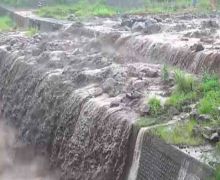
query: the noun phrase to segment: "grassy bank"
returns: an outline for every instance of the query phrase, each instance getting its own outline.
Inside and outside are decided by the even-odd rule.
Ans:
[[[148,105],[150,109],[149,115],[141,118],[136,124],[137,126],[142,127],[163,123],[167,121],[171,120],[174,115],[173,112],[180,114],[184,112],[189,114],[192,110],[185,110],[193,104],[195,105],[194,110],[199,115],[209,117],[209,119],[204,121],[199,121],[193,117],[189,117],[183,121],[178,123],[173,126],[166,126],[157,128],[152,132],[156,135],[160,137],[169,143],[179,145],[198,145],[203,143],[203,139],[201,137],[201,133],[194,133],[198,126],[201,131],[207,127],[211,128],[220,126],[220,80],[218,76],[214,74],[210,74],[206,73],[200,78],[196,78],[183,72],[177,69],[174,74],[174,80],[175,88],[172,93],[167,99],[163,106],[158,99],[153,98],[148,101]],[[168,70],[163,70],[166,77]],[[166,79],[164,77],[164,82]]]
[[[36,11],[36,14],[43,17],[48,17],[60,19],[64,19],[68,17],[68,15],[73,14],[79,17],[101,16],[112,16],[116,14],[117,14],[117,12],[116,8],[110,7],[106,5],[101,3],[97,3],[91,4],[85,1],[79,1],[81,2],[71,5],[67,5],[61,4],[63,5],[48,6],[41,8],[40,9]]]
[[[4,31],[8,31],[8,30],[12,29],[13,25],[13,23],[10,17],[6,16],[0,16],[0,32]]]
[[[122,6],[109,6],[108,1],[106,0],[97,0],[93,1],[87,0],[81,0],[75,1],[67,0],[69,1],[63,0],[55,0],[50,2],[50,4],[37,10],[36,14],[43,17],[48,17],[60,19],[65,19],[68,15],[73,14],[80,17],[101,16],[111,16],[117,14],[132,13],[136,14],[151,13],[164,13],[187,12],[208,12],[210,9],[210,5],[208,0],[202,0],[198,1],[196,8],[192,8],[191,0],[177,0],[179,1],[173,0],[169,1],[165,0],[143,0],[143,5],[136,8],[125,4]],[[33,0],[2,0],[1,2],[17,7],[37,7],[37,2]],[[135,4],[134,0],[128,0],[128,4],[130,4],[130,1]],[[118,4],[120,4],[120,0],[119,2]]]
[[[95,3],[91,3],[87,0],[80,0],[76,3],[72,4],[57,4],[43,7],[36,11],[36,14],[43,17],[48,17],[60,19],[65,19],[68,15],[73,14],[80,17],[99,16],[111,16],[117,14],[123,14],[127,13],[132,14],[155,13],[164,13],[187,12],[207,12],[211,10],[210,7],[209,1],[203,0],[199,1],[196,7],[197,8],[192,8],[191,1],[187,0],[171,1],[159,1],[145,0],[145,1],[144,5],[138,8],[134,8],[130,7],[129,8],[123,7],[112,7],[108,5],[105,1],[95,1]]]

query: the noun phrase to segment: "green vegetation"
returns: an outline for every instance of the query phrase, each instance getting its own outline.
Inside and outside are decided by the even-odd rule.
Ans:
[[[167,66],[165,64],[162,69],[162,79],[166,84],[169,80],[169,71]]]
[[[204,142],[202,138],[200,137],[194,136],[193,131],[194,128],[196,124],[196,121],[192,120],[191,120],[187,122],[180,122],[177,124],[170,126],[162,126],[151,130],[153,134],[163,139],[167,142],[171,144],[178,145],[194,145],[192,146],[203,144]]]
[[[37,28],[31,27],[33,28],[29,28],[26,33],[26,34],[28,37],[32,37],[38,33],[39,33],[39,30]]]
[[[206,114],[211,115],[211,120],[208,122],[200,123],[201,128],[202,127],[206,126],[210,127],[214,126],[219,125],[220,121],[220,114],[219,110],[220,104],[220,84],[218,76],[214,74],[205,73],[200,81],[195,79],[195,78],[180,71],[175,71],[175,82],[176,86],[172,94],[165,103],[165,107],[168,108],[173,107],[177,109],[181,112],[183,107],[187,105],[194,104],[192,103],[198,102],[196,108],[200,114]],[[196,121],[191,120],[186,123],[180,123],[171,127],[170,126],[157,128],[154,133],[169,143],[176,144],[180,144],[197,145],[202,143],[202,138],[197,136],[193,134],[193,128],[196,124]]]
[[[220,109],[219,111],[220,103],[220,83],[218,75],[205,73],[201,79],[197,79],[192,76],[181,71],[177,70],[174,74],[175,87],[170,97],[166,101],[163,107],[160,102],[157,98],[152,98],[148,101],[149,109],[150,107],[149,115],[141,118],[136,124],[140,127],[144,127],[153,125],[161,123],[171,119],[173,115],[172,111],[176,113],[173,109],[176,109],[179,113],[183,112],[184,108],[192,104],[197,103],[196,107],[195,107],[199,114],[207,114],[212,118],[208,121],[203,122],[199,122],[195,120],[183,121],[171,126],[162,126],[153,130],[152,132],[169,143],[177,145],[198,145],[204,143],[203,137],[199,135],[194,133],[194,127],[198,124],[201,129],[205,127],[217,127],[220,123]],[[166,68],[164,68],[162,74],[165,78],[162,79],[167,79],[167,74],[168,72]]]
[[[79,17],[98,16],[110,16],[118,13],[122,14],[127,13],[141,14],[146,13],[164,13],[187,12],[206,12],[210,10],[210,3],[206,0],[202,0],[198,1],[196,8],[192,8],[192,4],[191,1],[185,0],[177,0],[179,1],[173,0],[168,1],[166,0],[143,0],[143,5],[137,8],[119,2],[115,4],[119,5],[113,7],[108,4],[108,0],[95,0],[91,2],[90,0],[51,0],[46,6],[36,11],[37,14],[44,17],[51,17],[55,18],[62,19],[66,18],[69,14],[74,14]],[[1,2],[17,7],[21,6],[24,7],[37,7],[37,2],[34,0],[1,0]],[[128,4],[135,4],[135,0],[128,0]],[[124,4],[122,7],[120,4]]]
[[[35,12],[40,16],[45,17],[51,17],[59,19],[64,19],[68,17],[68,15],[73,14],[80,17],[99,16],[111,16],[116,14],[116,9],[108,6],[103,3],[90,3],[86,1],[81,1],[77,3],[72,5],[64,5],[47,6],[40,9]]]
[[[146,127],[154,125],[158,123],[158,118],[150,117],[141,117],[136,123],[135,125],[140,128],[142,127]]]
[[[175,71],[175,76],[176,90],[177,91],[181,93],[185,93],[192,92],[194,89],[195,91],[195,82],[194,78],[190,75],[187,74],[182,71],[178,70]]]
[[[211,75],[205,74],[203,77],[200,89],[202,93],[202,97],[199,102],[198,107],[199,113],[204,114],[208,114],[212,115],[213,118],[218,119],[219,119],[219,116],[218,107],[220,107],[220,88],[219,77],[218,79],[217,75]]]
[[[220,167],[216,169],[215,174],[215,180],[220,180]]]
[[[188,93],[181,93],[177,91],[174,91],[170,98],[166,101],[165,105],[169,107],[171,107],[172,106],[181,111],[183,106],[186,105],[192,104],[192,103],[196,101],[198,97],[197,98],[197,93],[192,91]]]
[[[7,31],[11,29],[12,29],[13,25],[13,23],[10,17],[6,16],[0,16],[0,32],[3,31]]]
[[[175,74],[175,81],[176,87],[171,96],[166,102],[165,105],[169,107],[170,106],[172,106],[176,108],[181,111],[181,109],[184,105],[188,105],[194,103],[194,102],[198,102],[197,108],[199,113],[202,114],[211,114],[214,119],[218,119],[219,113],[218,109],[216,108],[220,107],[220,86],[219,79],[217,75],[209,74],[205,73],[203,76],[202,80],[199,82],[189,75],[187,75],[180,71],[176,71]]]
[[[156,117],[161,114],[162,110],[162,108],[160,100],[155,97],[154,97],[150,99],[149,100],[148,104],[150,109],[150,114],[151,116]]]
[[[178,109],[179,110],[181,110],[182,106],[186,105],[191,104],[197,100],[198,96],[197,90],[198,88],[198,84],[194,78],[190,75],[186,74],[183,72],[179,70],[177,70],[175,71],[175,75],[174,77],[176,86],[170,98],[166,101],[165,105],[169,107],[172,106]]]

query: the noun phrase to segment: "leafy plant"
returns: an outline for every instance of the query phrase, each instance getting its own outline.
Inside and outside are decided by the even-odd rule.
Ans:
[[[192,76],[187,74],[182,71],[178,70],[175,71],[175,77],[174,75],[175,81],[177,88],[176,90],[183,93],[188,93],[194,90],[195,90],[195,80]]]
[[[165,64],[162,69],[162,79],[164,82],[168,82],[169,80],[169,73],[168,68]]]
[[[203,76],[201,85],[200,89],[202,94],[202,96],[197,107],[200,113],[205,114],[209,114],[216,118],[218,116],[219,116],[217,108],[220,106],[220,85],[218,76],[214,74],[209,74],[205,73]]]
[[[148,103],[150,110],[150,114],[155,117],[156,116],[157,116],[162,112],[162,108],[160,100],[155,97],[154,97],[150,99],[149,99]]]
[[[179,110],[181,110],[182,106],[187,105],[192,103],[197,99],[197,95],[196,92],[186,93],[188,94],[182,93],[174,92],[171,96],[166,102],[166,104],[165,102],[166,106],[172,106],[178,109]]]

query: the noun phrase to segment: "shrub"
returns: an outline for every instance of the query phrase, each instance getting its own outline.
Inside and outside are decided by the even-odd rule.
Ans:
[[[177,89],[176,90],[183,93],[188,93],[194,90],[195,90],[195,82],[194,78],[190,75],[188,75],[183,72],[179,70],[176,70],[175,73],[175,77],[174,75],[176,86],[178,87],[176,87]]]
[[[162,79],[164,82],[168,82],[169,80],[169,75],[168,68],[165,64],[162,69]]]
[[[210,114],[215,117],[219,115],[217,112],[217,109],[220,105],[220,85],[218,76],[213,74],[209,74],[205,73],[203,76],[201,85],[200,90],[201,88],[202,97],[200,101],[199,102],[198,107],[197,107],[200,113],[205,114]]]
[[[150,99],[149,99],[148,103],[150,108],[150,114],[155,117],[155,116],[159,116],[157,115],[161,114],[162,110],[162,108],[160,100],[155,97]]]
[[[204,93],[208,92],[209,91],[214,91],[212,90],[219,91],[220,89],[220,85],[218,76],[214,74],[210,74],[206,73],[203,76],[202,81],[201,88]]]
[[[206,93],[204,97],[200,100],[198,105],[198,109],[201,114],[208,114],[215,115],[216,113],[217,108],[220,106],[220,91],[210,91]]]
[[[186,105],[191,104],[196,101],[198,96],[196,92],[182,93],[177,92],[179,91],[175,91],[165,103],[166,106],[172,106],[179,110],[183,109],[182,108],[182,106]]]

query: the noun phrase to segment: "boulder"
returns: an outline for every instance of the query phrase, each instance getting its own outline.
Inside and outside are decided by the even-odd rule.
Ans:
[[[73,21],[77,20],[77,18],[74,14],[70,14],[67,18],[68,21]]]
[[[149,19],[145,21],[145,24],[144,33],[148,34],[152,34],[160,32],[161,28],[161,27],[157,22],[157,21],[153,19]]]
[[[216,132],[217,133],[213,133],[210,138],[209,140],[213,143],[215,143],[219,142],[220,138],[219,134]]]
[[[172,116],[178,115],[179,114],[179,110],[174,107],[170,107],[168,110],[168,114]]]
[[[133,24],[134,24],[134,20],[132,19],[123,19],[121,23],[121,26],[123,26],[127,27],[132,28]]]
[[[117,100],[113,100],[110,104],[111,109],[113,107],[118,107],[120,104],[120,100],[116,99]]]
[[[143,31],[145,28],[145,23],[143,22],[135,22],[132,27],[132,31],[137,32]]]
[[[214,20],[204,20],[206,21],[202,21],[201,24],[201,28],[218,28],[219,26],[219,24]]]
[[[204,50],[204,46],[200,43],[196,44],[195,44],[189,48],[191,49],[191,50],[195,52],[203,51]]]
[[[190,118],[192,119],[196,119],[194,120],[198,119],[199,115],[196,109],[193,109],[191,113],[190,114]]]
[[[210,121],[211,120],[211,116],[210,115],[202,114],[200,115],[195,119],[199,122],[203,122]]]
[[[147,81],[143,80],[138,80],[133,83],[133,87],[135,90],[139,90],[145,87],[148,83]]]
[[[115,79],[111,78],[107,78],[109,79],[106,79],[102,86],[102,88],[104,92],[108,92],[114,89],[114,87],[116,83]]]
[[[128,93],[127,92],[126,97],[132,100],[133,99],[137,99],[142,97],[143,96],[141,92],[137,91],[132,91],[134,92]]]
[[[149,105],[145,104],[142,104],[140,107],[139,112],[141,116],[144,116],[149,114],[150,110],[150,109]]]

